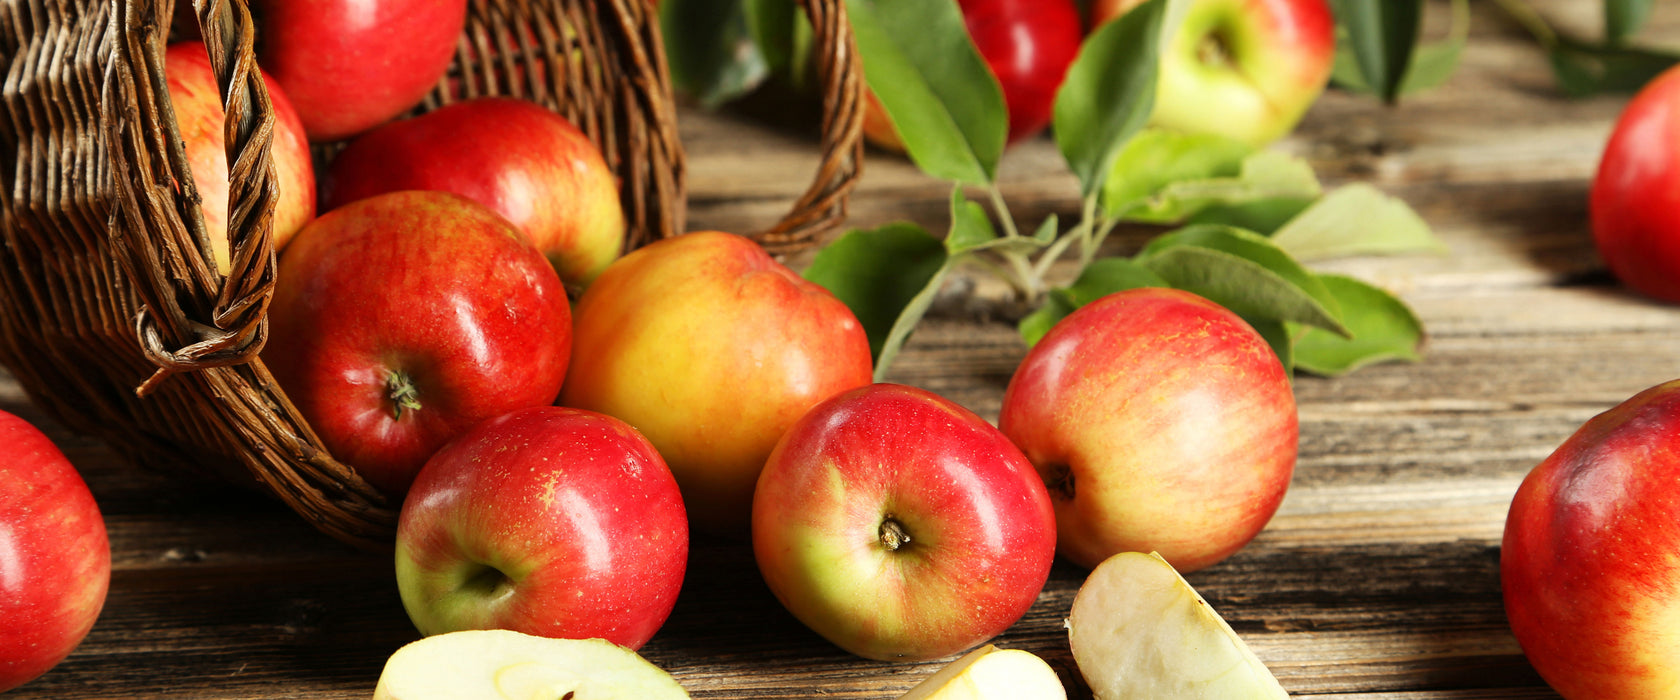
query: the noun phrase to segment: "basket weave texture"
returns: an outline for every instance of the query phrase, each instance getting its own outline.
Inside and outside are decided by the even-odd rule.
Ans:
[[[255,66],[253,22],[242,0],[194,0],[196,12],[226,106],[232,270],[223,278],[210,261],[208,237],[164,83],[163,57],[173,9],[172,0],[7,0],[0,7],[0,207],[0,358],[35,403],[73,430],[96,435],[135,462],[159,470],[255,482],[331,537],[369,550],[390,548],[398,507],[330,455],[257,358],[267,334],[265,315],[276,276],[270,229],[277,188],[269,153],[274,111]],[[631,248],[684,231],[685,168],[656,19],[648,0],[472,0],[453,64],[419,111],[478,96],[507,95],[535,101],[567,117],[592,138],[620,177]],[[818,68],[824,90],[821,156],[812,184],[781,221],[749,235],[776,254],[808,247],[840,222],[861,162],[861,76],[841,0],[802,0],[816,33]]]

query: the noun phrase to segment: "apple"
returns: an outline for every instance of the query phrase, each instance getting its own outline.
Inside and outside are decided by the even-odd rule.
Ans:
[[[539,636],[578,639],[597,638],[638,650],[659,629],[673,608],[684,577],[688,550],[688,529],[683,501],[668,468],[652,445],[629,425],[600,413],[543,405],[514,411],[477,426],[440,450],[419,473],[400,512],[396,548],[396,575],[402,602],[416,628],[425,636],[468,629],[509,629]]]
[[[1217,612],[1159,555],[1124,551],[1100,563],[1077,591],[1066,624],[1074,660],[1097,700],[1117,700],[1131,698],[1172,698],[1176,700],[1286,700],[1289,696],[1269,670]]]
[[[900,700],[1020,700],[1027,697],[1036,700],[1066,700],[1065,689],[1053,669],[1041,658],[1030,652],[1017,649],[1002,650],[989,643],[972,651],[943,668],[901,696]]]
[[[786,428],[813,406],[836,393],[872,382],[871,354],[865,332],[853,313],[827,290],[798,276],[746,237],[720,232],[697,232],[664,239],[635,250],[609,266],[582,295],[574,310],[574,351],[560,403],[617,416],[643,432],[665,458],[680,485],[695,529],[713,535],[746,539],[754,488],[767,457]]]
[[[521,407],[552,404],[566,373],[571,343],[569,302],[559,277],[541,254],[508,221],[481,205],[450,193],[413,191],[376,196],[327,212],[302,230],[282,255],[268,317],[272,330],[262,357],[281,387],[333,455],[390,495],[400,496],[429,457],[446,442],[479,422]]]
[[[1050,124],[1055,95],[1079,49],[1082,33],[1078,11],[1072,0],[958,0],[971,40],[1000,85],[1009,119],[1008,142],[1014,143],[1039,133]],[[873,144],[890,150],[903,151],[902,144],[884,109],[872,92],[866,91],[863,133]]]
[[[225,120],[222,101],[204,43],[180,42],[170,45],[165,53],[167,91],[183,139],[187,160],[199,195],[216,268],[224,276],[231,271],[230,244],[227,229],[229,210],[229,171],[225,141]],[[267,74],[263,75],[275,116],[270,155],[276,172],[278,195],[273,216],[271,239],[273,250],[281,250],[298,231],[316,216],[316,186],[309,145],[298,117],[283,90]]]
[[[1596,248],[1615,278],[1639,293],[1668,302],[1680,302],[1680,192],[1680,69],[1669,69],[1643,87],[1625,107],[1608,140],[1591,187],[1589,202],[1591,227]]]
[[[250,8],[257,26],[258,63],[283,86],[297,111],[311,141],[324,142],[345,139],[412,109],[441,80],[453,57],[465,23],[467,0],[250,0]]]
[[[79,473],[47,436],[22,418],[0,410],[0,692],[11,690],[46,673],[70,654],[91,630],[106,600],[111,570],[110,549],[104,522],[96,502]]]
[[[1499,560],[1504,604],[1510,627],[1531,664],[1558,693],[1570,700],[1675,697],[1680,690],[1680,641],[1671,622],[1680,610],[1680,569],[1676,565],[1680,544],[1680,381],[1672,381],[1645,390],[1587,421],[1523,479],[1513,498],[1505,526]]]
[[[530,102],[508,98],[480,98],[452,104],[420,116],[388,123],[356,137],[335,159],[323,178],[323,207],[328,210],[372,195],[401,190],[437,190],[454,192],[492,208],[524,231],[556,268],[564,282],[581,289],[622,253],[626,224],[615,177],[595,144],[563,117]]]
[[[1258,147],[1271,143],[1290,132],[1327,85],[1335,55],[1335,22],[1326,0],[1193,0],[1163,51],[1151,124],[1170,129],[1228,136]],[[1090,10],[1093,27],[1106,22],[1141,4],[1143,0],[1093,0]]]
[[[1262,337],[1233,312],[1191,293],[1165,288],[1139,288],[1107,295],[1063,318],[1027,353],[1006,388],[998,425],[1032,460],[1048,487],[1058,513],[1059,551],[1073,563],[1090,568],[1121,551],[1159,551],[1174,567],[1187,572],[1210,566],[1240,549],[1262,529],[1277,509],[1290,482],[1297,453],[1298,421],[1289,375]]]
[[[1055,553],[1056,523],[1049,496],[1023,454],[996,428],[971,412],[927,390],[895,384],[872,384],[831,397],[800,418],[779,441],[760,476],[752,504],[752,542],[756,563],[773,594],[799,621],[844,650],[874,660],[925,660],[946,656],[982,644],[1012,626],[1033,604],[1046,581]]]
[[[677,700],[691,697],[670,675],[631,650],[600,639],[555,639],[500,629],[459,631],[427,637],[400,647],[387,661],[374,691],[373,700],[447,700],[478,699],[533,700],[539,698],[579,698],[585,700]]]

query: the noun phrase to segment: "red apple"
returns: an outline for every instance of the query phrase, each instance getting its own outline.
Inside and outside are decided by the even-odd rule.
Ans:
[[[440,81],[453,56],[465,23],[466,0],[253,0],[249,3],[258,27],[258,62],[284,87],[312,141],[333,141],[349,137],[412,109]]]
[[[1613,274],[1625,285],[1645,295],[1669,302],[1680,302],[1680,69],[1670,69],[1649,83],[1627,104],[1612,132],[1593,181],[1590,196],[1591,227],[1598,252]]]
[[[767,584],[784,606],[811,629],[847,651],[867,658],[917,660],[943,657],[979,645],[1008,629],[1030,608],[1045,583],[1055,555],[1056,524],[1049,497],[1028,460],[1001,432],[973,413],[924,389],[877,383],[849,391],[821,403],[796,422],[777,445],[758,482],[752,508],[752,537],[755,556]]]
[[[613,415],[635,426],[657,447],[677,479],[697,531],[746,538],[753,490],[768,455],[786,428],[813,406],[836,393],[871,382],[871,358],[867,337],[853,313],[827,290],[798,276],[745,236],[702,231],[664,239],[630,253],[608,267],[581,297],[575,309],[575,349],[560,403]]]
[[[684,504],[668,468],[650,443],[628,425],[603,414],[552,406],[520,409],[481,424],[441,449],[420,472],[401,510],[397,537],[396,576],[404,606],[420,633],[428,635],[467,629],[508,629],[545,637],[580,639],[599,638],[637,650],[657,632],[673,608],[686,570],[688,534]]]
[[[1680,691],[1680,639],[1672,622],[1680,611],[1680,413],[1679,381],[1650,388],[1588,421],[1526,476],[1514,497],[1506,520],[1500,559],[1504,604],[1511,628],[1531,664],[1552,687],[1569,700],[1675,697]]]
[[[976,48],[1000,84],[1009,118],[1008,142],[1013,143],[1037,134],[1050,124],[1055,95],[1079,49],[1082,33],[1078,11],[1071,0],[959,0],[967,31]],[[864,121],[865,135],[876,145],[896,151],[902,151],[902,144],[886,113],[872,93],[867,93]]]
[[[262,357],[286,393],[334,456],[357,469],[369,482],[396,496],[404,492],[420,467],[443,444],[479,422],[520,407],[552,404],[564,377],[570,350],[570,314],[566,293],[552,267],[510,223],[487,208],[452,193],[414,191],[380,195],[328,212],[304,229],[282,256],[269,315],[272,332]]]
[[[1288,134],[1322,92],[1329,79],[1335,52],[1335,21],[1326,0],[1194,0],[1163,52],[1152,123],[1169,129],[1225,135],[1260,147]],[[1090,12],[1094,27],[1141,4],[1143,0],[1093,0]]]
[[[204,44],[195,41],[169,45],[165,55],[167,88],[184,144],[195,187],[202,198],[202,207],[217,270],[225,275],[231,270],[230,247],[227,232],[229,208],[229,173],[225,140],[225,119],[221,99]],[[265,73],[264,80],[274,111],[275,119],[270,154],[277,176],[278,196],[273,217],[272,246],[280,251],[297,232],[316,216],[316,187],[309,147],[301,123],[283,90]]]
[[[92,628],[101,611],[107,593],[111,569],[110,549],[104,522],[94,498],[74,467],[44,433],[19,417],[0,410],[0,693],[18,687],[44,674],[70,654]]]
[[[1182,290],[1143,288],[1113,293],[1077,310],[1055,325],[1026,355],[1006,389],[998,425],[1029,457],[1046,483],[1056,507],[1060,553],[1087,569],[1122,551],[1157,552],[1185,573],[1212,565],[1240,549],[1265,526],[1285,496],[1297,454],[1298,420],[1289,376],[1268,344],[1242,318],[1210,301]]]
[[[625,219],[614,174],[607,166],[597,146],[566,119],[535,104],[508,98],[483,98],[456,103],[411,119],[388,123],[358,137],[337,156],[323,179],[324,208],[328,210],[372,195],[401,190],[442,190],[462,195],[494,209],[523,230],[556,267],[566,284],[583,288],[620,254],[624,243]]]

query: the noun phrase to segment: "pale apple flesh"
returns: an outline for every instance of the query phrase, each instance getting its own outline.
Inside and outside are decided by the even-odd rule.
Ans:
[[[1027,651],[1015,649],[1004,650],[987,643],[946,666],[901,696],[900,700],[1066,700],[1065,689],[1054,671],[1043,659]]]
[[[671,675],[632,651],[601,639],[578,640],[545,638],[508,630],[471,630],[431,636],[403,646],[388,659],[374,693],[374,700],[560,700],[664,700],[690,697]]]
[[[1155,554],[1128,552],[1114,555],[1094,569],[1076,595],[1067,623],[1070,645],[1075,661],[1097,700],[1211,700],[1286,699],[1288,695],[1267,668],[1232,629],[1166,560]]]

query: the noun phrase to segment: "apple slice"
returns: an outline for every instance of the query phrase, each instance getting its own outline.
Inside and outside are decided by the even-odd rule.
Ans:
[[[1066,700],[1065,690],[1054,670],[1038,656],[1024,650],[1001,650],[987,643],[946,666],[910,690],[899,700]]]
[[[1109,557],[1092,571],[1074,599],[1067,623],[1073,657],[1097,700],[1155,699],[1200,700],[1285,699],[1289,696],[1262,662],[1193,588],[1160,555],[1126,552]]]
[[[399,648],[388,660],[374,692],[374,700],[558,700],[658,700],[690,698],[684,689],[668,674],[633,651],[600,639],[578,640],[545,638],[508,630],[466,630],[430,636]]]

